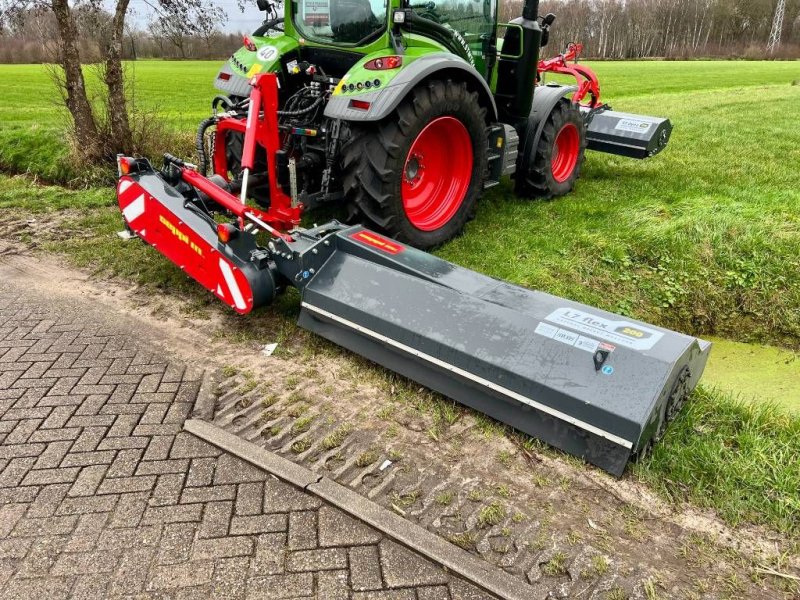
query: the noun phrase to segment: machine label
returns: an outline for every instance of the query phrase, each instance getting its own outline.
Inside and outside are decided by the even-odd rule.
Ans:
[[[637,350],[649,350],[663,337],[663,333],[643,326],[626,321],[615,321],[597,315],[573,308],[559,308],[546,317],[547,321],[584,333],[593,335],[609,342]],[[585,343],[585,349],[589,350],[589,344]],[[600,345],[590,351],[596,350]]]
[[[559,328],[544,322],[540,322],[535,329],[535,333],[554,340],[587,352],[593,353],[604,345],[595,339],[584,336],[569,330]],[[611,346],[612,351],[614,346]]]
[[[649,131],[652,124],[651,122],[638,119],[628,118],[624,118],[619,120],[615,128],[619,130],[643,134]]]
[[[369,231],[360,231],[349,236],[355,240],[373,247],[393,255],[399,254],[405,250],[403,246],[389,239]]]

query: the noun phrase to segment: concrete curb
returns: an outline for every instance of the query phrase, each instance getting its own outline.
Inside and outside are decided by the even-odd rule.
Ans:
[[[216,398],[213,393],[217,383],[214,374],[205,369],[202,374],[202,379],[200,388],[191,413],[192,418],[205,420],[209,421],[213,420]]]
[[[532,588],[510,575],[462,549],[447,542],[437,535],[372,502],[354,491],[314,472],[240,438],[213,424],[196,419],[190,419],[183,424],[186,431],[264,470],[317,496],[359,520],[364,522],[405,546],[440,564],[453,573],[486,591],[506,600],[529,600],[533,595]]]

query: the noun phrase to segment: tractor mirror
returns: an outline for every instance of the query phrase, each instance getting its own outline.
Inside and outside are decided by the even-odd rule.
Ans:
[[[270,3],[269,0],[256,0],[257,5],[259,10],[264,12],[268,11],[270,7]]]
[[[556,19],[556,15],[553,13],[548,13],[543,19],[543,26],[546,28],[550,27]]]

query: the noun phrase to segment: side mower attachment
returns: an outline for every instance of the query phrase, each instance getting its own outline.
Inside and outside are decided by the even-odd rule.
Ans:
[[[460,267],[359,226],[348,227],[334,221],[322,226],[282,233],[268,223],[269,215],[250,207],[179,160],[169,156],[164,172],[155,171],[147,161],[121,157],[118,198],[127,226],[240,314],[269,303],[286,284],[298,288],[302,299],[299,325],[375,362],[620,477],[630,459],[643,453],[659,438],[701,376],[711,347],[708,342],[546,294],[506,283]],[[217,223],[204,208],[215,202],[237,217],[235,222]],[[258,231],[269,233],[272,239],[257,244]]]

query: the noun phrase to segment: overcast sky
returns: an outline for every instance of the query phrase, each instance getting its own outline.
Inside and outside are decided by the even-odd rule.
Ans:
[[[221,28],[227,32],[250,32],[256,29],[264,19],[264,14],[258,10],[255,0],[245,0],[246,6],[245,13],[241,12],[235,0],[214,0],[213,5],[220,8],[226,13],[228,18],[226,24]],[[145,0],[130,0],[129,17],[129,23],[140,29],[144,29],[152,19],[154,12]]]

